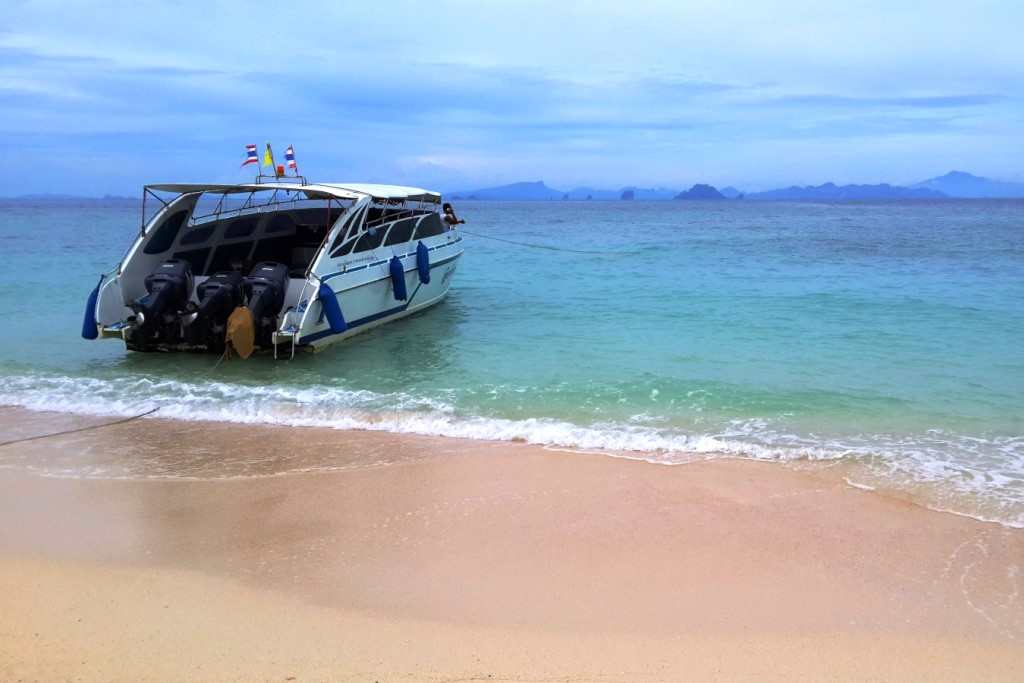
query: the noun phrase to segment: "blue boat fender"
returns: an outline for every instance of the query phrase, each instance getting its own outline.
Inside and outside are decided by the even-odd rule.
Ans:
[[[392,257],[389,265],[389,269],[392,282],[395,300],[407,301],[407,291],[405,277],[404,267],[400,258],[397,255]]]
[[[416,254],[417,266],[420,282],[423,284],[430,284],[430,267],[429,250],[421,240],[418,244]]]
[[[318,298],[320,299],[323,315],[326,317],[332,332],[337,333],[343,332],[347,330],[347,324],[345,320],[335,292],[325,283],[321,283],[318,292]]]
[[[99,280],[89,296],[87,300],[83,321],[81,335],[83,339],[93,340],[97,339],[99,335],[98,330],[98,325],[96,317],[96,306],[100,287],[105,276],[101,275]]]

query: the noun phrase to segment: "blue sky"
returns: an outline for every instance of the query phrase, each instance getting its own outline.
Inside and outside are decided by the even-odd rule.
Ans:
[[[302,170],[317,180],[362,180],[418,184],[446,190],[541,178],[554,187],[686,186],[699,181],[751,189],[819,182],[910,182],[958,169],[1009,179],[1024,179],[1024,3],[1018,2],[710,2],[552,3],[410,2],[194,3],[8,2],[0,19],[0,143],[4,152],[2,195],[47,191],[83,194],[134,193],[144,181],[244,181],[252,174],[238,169],[246,143],[294,144]]]

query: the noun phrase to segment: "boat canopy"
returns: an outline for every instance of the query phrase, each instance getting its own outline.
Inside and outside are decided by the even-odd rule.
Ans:
[[[355,200],[368,195],[377,200],[404,200],[436,203],[440,202],[440,194],[419,188],[390,185],[353,183],[323,183],[303,184],[287,182],[267,182],[261,183],[230,185],[226,184],[154,184],[145,186],[147,190],[185,194],[201,192],[224,194],[250,193],[271,190],[279,190],[302,193],[309,199],[334,199]]]

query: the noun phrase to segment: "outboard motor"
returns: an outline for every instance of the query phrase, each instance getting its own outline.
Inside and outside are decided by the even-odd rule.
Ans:
[[[262,262],[255,265],[248,276],[244,278],[243,289],[246,306],[251,312],[256,330],[255,335],[256,344],[260,346],[269,346],[271,342],[271,334],[276,327],[276,317],[283,305],[289,278],[289,270],[287,265],[273,262]]]
[[[145,278],[144,284],[148,294],[128,304],[135,314],[137,325],[132,335],[131,347],[141,350],[147,350],[157,343],[177,343],[180,339],[180,316],[188,305],[193,286],[193,279],[189,262],[181,259],[167,259],[157,269]]]
[[[226,322],[231,313],[242,301],[243,274],[239,271],[225,271],[214,274],[196,287],[198,304],[195,308],[195,316],[187,329],[190,344],[205,345],[210,350],[219,352],[223,350]]]

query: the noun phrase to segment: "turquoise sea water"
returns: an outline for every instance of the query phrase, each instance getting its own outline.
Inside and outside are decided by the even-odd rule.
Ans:
[[[926,489],[929,505],[1024,526],[1024,201],[946,201],[931,203],[840,204],[625,202],[461,203],[470,232],[599,254],[526,248],[469,235],[449,301],[425,313],[388,325],[318,354],[279,363],[264,357],[219,365],[209,356],[129,353],[117,342],[88,342],[78,338],[84,301],[99,274],[117,263],[138,228],[138,208],[0,207],[0,240],[5,258],[0,283],[0,312],[8,325],[0,367],[0,404],[101,414],[130,414],[158,405],[164,417],[367,428],[490,439],[510,439],[673,462],[725,453],[785,461],[824,460],[849,466],[853,482],[913,492]]]

